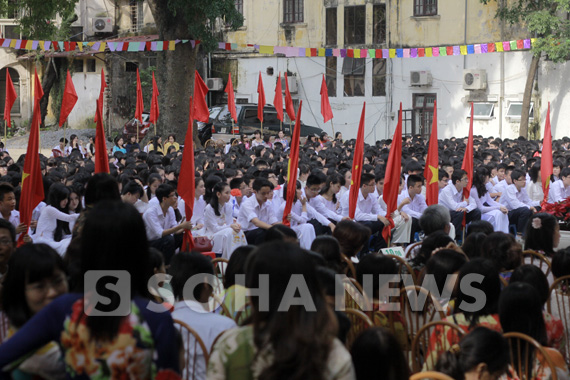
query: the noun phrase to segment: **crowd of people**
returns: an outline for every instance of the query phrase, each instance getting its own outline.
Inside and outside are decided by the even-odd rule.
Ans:
[[[554,363],[557,378],[568,378],[570,351],[565,310],[545,311],[550,283],[570,274],[570,249],[557,249],[561,238],[558,218],[544,211],[540,169],[541,142],[474,137],[474,173],[461,170],[466,140],[453,138],[439,141],[438,204],[426,205],[424,172],[428,141],[420,136],[404,138],[397,209],[389,216],[384,198],[385,170],[392,141],[384,140],[365,146],[359,193],[354,218],[348,216],[355,140],[343,141],[342,135],[310,137],[301,146],[296,184],[286,183],[290,141],[284,134],[262,137],[260,133],[195,150],[195,186],[192,215],[186,215],[185,201],[177,194],[182,155],[187,153],[172,134],[164,142],[156,135],[143,148],[132,138],[117,137],[109,153],[110,173],[94,173],[94,142],[83,148],[75,135],[61,141],[51,157],[40,157],[45,198],[34,211],[30,225],[20,223],[19,206],[24,156],[15,162],[6,151],[0,153],[0,225],[1,325],[0,365],[2,377],[60,379],[64,378],[251,379],[408,379],[411,368],[407,353],[411,342],[401,313],[387,310],[389,285],[381,281],[382,275],[401,275],[401,267],[381,250],[391,245],[406,249],[410,271],[421,280],[431,274],[441,292],[437,300],[445,312],[443,319],[465,330],[465,338],[455,341],[447,331],[432,334],[424,370],[436,370],[458,379],[521,377],[512,366],[504,333],[519,332],[528,335],[544,347],[548,357],[536,356],[541,365],[540,380],[554,376],[546,362]],[[337,274],[347,274],[362,286],[372,277],[372,292],[364,287],[365,296],[372,301],[374,326],[350,341],[351,321],[336,305]],[[129,315],[93,315],[93,290],[85,274],[91,271],[127,271]],[[554,204],[570,197],[570,138],[553,142],[554,164],[547,201]],[[473,300],[473,294],[446,281],[450,274],[461,280],[472,274],[483,275],[483,282],[472,285],[487,297],[483,307],[475,311],[460,306]],[[537,251],[553,262],[551,274],[523,262],[523,248]],[[291,302],[290,279],[300,275],[312,306]],[[190,343],[174,319],[192,328],[201,339],[208,352]],[[214,286],[209,279],[218,275],[209,255],[225,259],[223,284]],[[182,246],[184,231],[192,232],[196,250],[188,253]],[[291,213],[284,215],[288,185],[296,188]],[[468,198],[462,194],[472,173],[474,182]],[[381,231],[393,221],[391,237],[387,242]],[[197,275],[199,279],[190,293],[185,285]],[[213,299],[219,301],[210,313],[205,305]],[[250,291],[267,291],[267,303],[263,298]],[[16,248],[18,238],[25,243]]]

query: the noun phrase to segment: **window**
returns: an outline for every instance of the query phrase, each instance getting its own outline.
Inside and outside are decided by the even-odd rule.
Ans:
[[[510,102],[507,112],[506,117],[508,118],[515,119],[519,119],[521,118],[522,108],[522,102]],[[533,112],[534,104],[535,103],[531,102],[529,111],[529,115],[530,119],[533,119]]]
[[[284,0],[284,23],[292,23],[303,22],[304,18],[303,17],[303,0]]]
[[[11,110],[11,115],[20,114],[20,90],[19,75],[17,71],[12,68],[8,68],[10,76],[12,80],[17,96],[16,101],[15,101]],[[6,92],[6,72],[7,68],[3,68],[5,69],[0,70],[0,101],[2,105],[5,104]],[[2,106],[0,111],[2,116],[4,116],[4,107]]]
[[[71,33],[70,41],[74,41],[78,42],[79,41],[83,41],[83,26],[73,26],[69,29],[71,30],[70,34]]]
[[[4,28],[3,38],[8,39],[18,39],[20,38],[20,34],[17,25],[5,25]]]
[[[243,15],[243,0],[235,0],[235,5],[236,9],[239,13]]]
[[[431,134],[432,121],[433,121],[434,104],[436,100],[436,94],[413,94],[414,124],[414,135],[421,135],[425,137]]]
[[[260,124],[260,122],[258,118],[257,117],[257,109],[251,108],[250,109],[246,109],[245,112],[243,120],[243,124],[247,126],[247,125],[251,125]]]
[[[437,0],[414,0],[414,16],[430,16],[437,15]]]
[[[134,62],[125,62],[125,72],[136,72],[138,67],[138,64]]]
[[[348,97],[365,96],[365,70],[366,60],[362,58],[347,58],[344,59],[342,72],[344,77],[344,96]]]
[[[385,44],[386,40],[386,8],[385,4],[373,5],[373,43],[376,45],[381,44]]]
[[[413,136],[415,133],[414,122],[413,115],[414,111],[410,109],[406,110],[402,110],[402,135],[405,136]],[[399,110],[395,112],[393,112],[393,120],[395,119],[397,120]]]
[[[336,97],[337,81],[337,57],[326,57],[326,73],[325,78],[329,97]]]
[[[92,72],[90,73],[96,72],[96,60],[94,59],[87,59],[86,62],[86,72]]]
[[[492,103],[473,103],[473,107],[474,119],[489,119],[493,117],[494,115],[494,104]],[[470,116],[471,110],[469,106],[468,111],[468,118],[470,118]]]
[[[372,78],[373,96],[386,96],[386,68],[387,60],[383,59],[378,59],[374,58],[372,59],[373,67]]]
[[[73,62],[74,72],[77,73],[82,73],[84,70],[84,61],[80,59],[75,59]]]
[[[326,45],[337,45],[337,8],[326,8]]]
[[[344,45],[359,44],[365,44],[365,31],[366,15],[365,6],[353,6],[349,7],[344,7]]]
[[[137,33],[141,31],[144,22],[143,5],[142,1],[136,0],[129,0],[130,13],[131,23],[131,32]]]

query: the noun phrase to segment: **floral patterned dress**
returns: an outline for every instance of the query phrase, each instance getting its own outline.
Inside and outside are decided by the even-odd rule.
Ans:
[[[84,308],[83,294],[66,294],[55,300],[36,315],[11,338],[0,346],[0,368],[7,370],[6,365],[14,362],[29,353],[51,341],[59,342],[65,366],[67,379],[168,379],[175,380],[179,379],[179,351],[176,343],[176,332],[170,315],[167,311],[159,313],[148,310],[148,299],[136,298],[131,301],[131,313],[121,321],[118,335],[111,341],[99,342],[91,339]]]

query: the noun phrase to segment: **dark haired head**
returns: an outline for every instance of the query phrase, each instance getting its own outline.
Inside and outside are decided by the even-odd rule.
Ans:
[[[163,203],[162,202],[164,198],[168,198],[175,190],[174,189],[171,185],[167,184],[162,184],[160,185],[159,185],[155,192],[156,197],[159,203]]]
[[[517,332],[525,334],[531,337],[537,341],[542,345],[546,345],[546,331],[542,309],[542,305],[538,291],[532,286],[527,283],[521,282],[516,282],[509,285],[502,291],[499,302],[499,315],[502,328],[505,333],[512,332]]]
[[[554,277],[558,278],[570,275],[570,247],[559,250],[554,254],[552,261],[552,273]]]
[[[482,256],[492,261],[499,271],[509,271],[514,269],[521,265],[522,261],[522,248],[512,235],[501,232],[495,232],[487,236],[482,246]]]
[[[466,238],[461,248],[465,253],[470,260],[477,257],[481,257],[481,247],[483,243],[487,236],[484,232],[475,232],[469,234]]]
[[[189,279],[194,275],[207,274],[214,275],[214,269],[211,260],[206,256],[197,252],[181,252],[173,257],[168,272],[172,277],[170,284],[171,284],[174,296],[178,300],[191,300],[201,302],[205,301],[202,293],[209,288],[211,292],[211,287],[206,282],[206,278],[204,275],[204,282],[195,287],[192,294],[188,294],[184,293],[185,286]]]
[[[386,285],[386,282],[381,280],[381,275],[398,275],[398,266],[392,257],[386,255],[370,254],[363,257],[358,264],[356,270],[356,279],[364,288],[364,290],[371,299],[379,300],[380,294],[380,288]]]
[[[248,258],[255,248],[256,246],[248,245],[246,246],[241,246],[235,249],[231,255],[225,272],[224,281],[224,288],[227,290],[236,283],[236,275],[241,274],[245,275],[246,271],[246,263]]]
[[[458,169],[460,170],[454,170],[453,174],[452,175],[452,181],[453,185],[462,180],[463,176],[466,176],[467,174],[464,170]]]
[[[311,251],[318,253],[322,255],[326,263],[326,265],[336,273],[340,273],[340,268],[342,261],[339,242],[333,237],[325,235],[321,235],[316,237],[313,241],[311,245]]]
[[[459,272],[463,265],[467,262],[467,258],[462,254],[456,251],[448,249],[443,249],[432,255],[428,260],[426,264],[426,275],[433,275],[439,291],[443,293],[448,277],[449,276]]]
[[[559,234],[557,240],[555,235],[559,232],[559,227],[557,219],[553,215],[546,213],[537,213],[530,217],[526,227],[525,238],[525,249],[529,249],[537,251],[542,251],[550,256],[554,254],[554,248],[558,246]]]
[[[414,265],[421,266],[425,265],[430,258],[433,251],[437,248],[442,248],[453,242],[453,240],[446,232],[442,231],[435,231],[426,237],[423,241],[417,256],[413,259]]]
[[[349,220],[341,220],[336,226],[333,235],[339,243],[342,253],[348,257],[355,256],[362,248],[371,235],[371,232],[369,228],[356,222]]]
[[[221,215],[220,210],[219,197],[218,193],[219,194],[223,193],[225,189],[230,186],[225,182],[219,182],[214,185],[214,186],[212,190],[212,196],[211,196],[209,204],[210,204],[216,216],[220,216]]]
[[[85,205],[88,207],[92,207],[102,200],[120,200],[120,195],[117,181],[110,175],[106,173],[97,173],[90,178],[87,183],[84,196]]]
[[[485,233],[483,234],[488,235],[494,232],[494,230],[493,226],[490,222],[483,220],[478,220],[470,223],[467,227],[467,232],[466,236],[468,237],[470,234],[480,232]]]
[[[306,182],[306,187],[310,187],[316,185],[321,185],[325,183],[326,182],[326,178],[324,174],[320,173],[314,173],[309,175]]]
[[[252,187],[254,191],[260,191],[262,187],[272,187],[272,185],[269,181],[269,180],[262,178],[257,178],[253,181],[253,185]]]
[[[296,232],[292,229],[282,224],[276,224],[267,230],[266,236],[265,238],[265,242],[276,241],[298,242],[298,238]]]
[[[529,284],[535,288],[539,294],[542,305],[546,304],[547,300],[549,296],[549,285],[546,276],[538,266],[534,265],[526,264],[527,265],[522,265],[513,271],[510,279],[509,284],[512,284],[516,282],[523,282]]]

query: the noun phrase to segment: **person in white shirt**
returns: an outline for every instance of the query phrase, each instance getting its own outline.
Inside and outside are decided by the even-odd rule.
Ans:
[[[321,173],[310,174],[307,179],[305,188],[304,189],[304,194],[308,201],[307,207],[308,223],[312,224],[315,230],[316,236],[331,234],[335,228],[335,224],[324,215],[316,210],[313,205],[317,203],[313,199],[317,197],[326,181],[326,177]]]
[[[339,213],[340,202],[337,196],[345,179],[335,172],[327,177],[324,187],[321,190],[318,196],[311,198],[310,203],[313,208],[319,213],[323,215],[335,224],[344,218]]]
[[[169,269],[169,273],[172,277],[170,281],[175,299],[174,310],[171,315],[173,319],[183,322],[195,331],[203,342],[206,349],[210,350],[215,339],[226,330],[237,327],[235,322],[230,318],[211,312],[208,308],[208,301],[213,292],[213,287],[208,281],[208,276],[214,276],[214,270],[209,258],[197,252],[183,252],[175,256]],[[187,356],[196,358],[196,363],[188,363],[183,373],[183,378],[206,380],[206,362],[200,345],[195,344],[194,338],[189,338],[187,334],[183,334],[184,349]],[[187,285],[198,276],[203,276],[203,280],[191,289]],[[175,325],[180,329],[180,325]]]
[[[179,200],[173,187],[168,184],[161,184],[156,191],[156,197],[149,202],[149,207],[143,215],[147,237],[150,246],[156,248],[162,252],[167,266],[170,262],[171,258],[174,256],[175,250],[181,246],[183,236],[182,234],[183,230],[191,230],[192,226],[191,222],[184,219],[179,225],[176,220],[175,213],[173,208]]]
[[[463,170],[454,170],[452,177],[452,183],[442,190],[439,196],[438,203],[448,208],[450,212],[451,221],[455,228],[456,232],[455,240],[461,240],[462,236],[462,222],[465,213],[465,219],[466,225],[472,221],[479,220],[481,219],[481,212],[477,207],[475,200],[470,196],[466,199],[463,194],[463,189],[467,186],[468,182],[467,173]]]
[[[230,196],[230,188],[228,184],[224,182],[218,182],[213,189],[213,194],[209,203],[206,207],[204,212],[205,234],[212,240],[213,246],[212,251],[218,255],[219,253],[222,258],[229,259],[234,250],[243,245],[247,245],[246,239],[240,225],[234,222],[232,215],[232,207],[229,202]]]
[[[204,195],[206,191],[204,180],[200,177],[196,177],[195,182],[195,196],[193,208],[193,212],[191,220],[190,220],[193,226],[193,230],[192,232],[193,236],[204,236],[204,222],[203,218],[206,205],[206,203],[204,199]],[[182,217],[186,219],[185,201],[181,198],[179,198],[178,205],[178,209]]]
[[[315,234],[315,230],[312,224],[308,223],[307,200],[303,195],[300,181],[296,181],[296,193],[291,210],[287,217],[290,223],[290,228],[297,234],[297,238],[301,247],[301,248],[310,250],[312,243],[316,236]],[[279,215],[283,215],[286,206],[287,190],[288,187],[286,183],[283,188],[283,201],[280,206]]]
[[[413,238],[414,234],[412,231],[413,220],[407,213],[402,210],[402,207],[409,202],[407,202],[398,203],[398,208],[393,212],[392,217],[395,226],[392,232],[391,242],[395,244],[399,243],[404,244],[410,243]],[[379,173],[375,178],[378,197],[378,202],[382,210],[387,214],[387,205],[383,198],[384,177],[384,173]],[[399,191],[402,192],[404,185],[403,178],[401,176]],[[419,225],[418,221],[418,230],[420,230]]]
[[[509,229],[508,209],[503,205],[493,200],[486,186],[489,183],[490,179],[489,171],[484,167],[480,167],[476,169],[474,176],[473,185],[470,194],[475,201],[478,208],[481,212],[481,219],[489,222],[492,224],[494,231],[498,231],[508,233]]]
[[[569,197],[570,197],[570,168],[564,168],[560,173],[560,180],[554,182],[549,185],[548,203],[554,203],[562,201]]]
[[[505,170],[504,174],[503,179],[499,181],[497,185],[494,186],[493,193],[499,193],[501,194],[497,196],[501,196],[504,191],[505,191],[507,187],[513,183],[511,176],[511,174],[514,169],[514,167],[507,167]],[[498,176],[500,179],[500,170]],[[526,180],[526,175],[525,177],[525,182]]]
[[[62,137],[59,142],[59,144],[52,149],[52,157],[57,157],[66,156],[66,146],[68,142],[68,140]]]
[[[244,182],[243,178],[236,177],[229,182],[231,195],[229,203],[232,208],[232,216],[236,219],[238,218],[240,206],[243,199],[248,198],[244,195],[248,185]]]
[[[450,178],[448,173],[444,170],[438,170],[438,190],[439,188],[438,194],[440,194],[443,189],[448,185]]]
[[[27,231],[27,226],[21,223],[20,222],[20,215],[19,211],[15,210],[16,204],[16,199],[13,186],[8,183],[0,183],[0,216],[1,218],[9,221],[14,226],[17,235]],[[33,229],[35,226],[35,221],[34,223]]]
[[[542,186],[541,174],[540,163],[535,163],[528,172],[530,179],[526,186],[526,190],[528,195],[531,200],[536,201],[542,202],[544,198],[544,194]]]
[[[253,195],[249,198],[242,200],[238,217],[238,223],[244,231],[248,244],[257,245],[265,241],[266,232],[271,226],[280,222],[275,215],[271,204],[268,204],[269,195],[272,185],[267,179],[258,178],[253,181]]]
[[[419,220],[424,210],[428,207],[426,201],[425,197],[421,194],[423,182],[423,179],[417,175],[408,175],[407,184],[407,189],[403,189],[398,198],[398,205],[403,213],[411,218],[412,227],[411,225],[410,239],[412,239],[416,232],[421,231]],[[408,240],[409,242],[413,240]]]
[[[368,227],[371,231],[372,235],[377,235],[373,237],[372,248],[376,251],[387,246],[382,234],[382,229],[390,223],[386,218],[386,211],[383,210],[378,203],[377,197],[374,196],[375,184],[375,176],[364,172],[361,176],[361,186],[359,192],[354,218],[355,221]],[[341,215],[344,217],[349,217],[350,191],[347,191],[341,199]],[[365,247],[364,251],[370,248]]]
[[[509,224],[515,224],[517,229],[517,233],[521,234],[525,231],[526,225],[531,215],[536,212],[539,205],[539,202],[531,200],[524,188],[526,184],[526,176],[524,172],[520,170],[512,170],[511,175],[513,184],[509,185],[505,190],[501,196],[500,203],[508,208]]]

